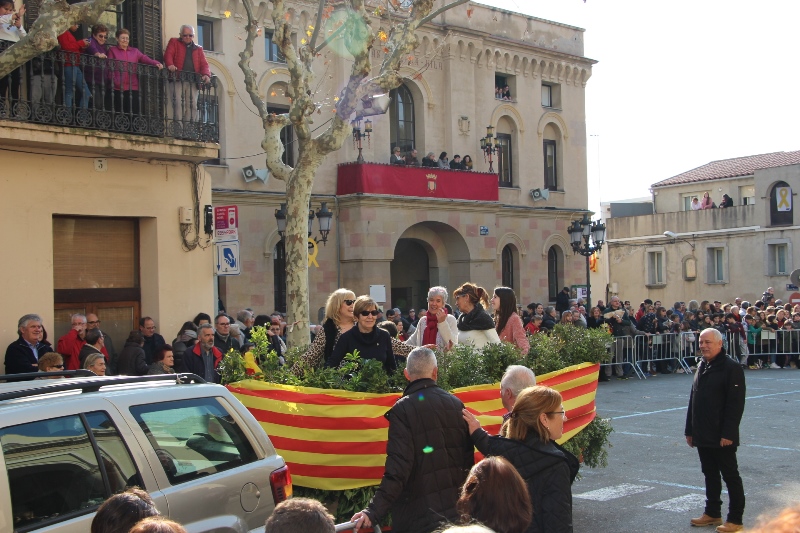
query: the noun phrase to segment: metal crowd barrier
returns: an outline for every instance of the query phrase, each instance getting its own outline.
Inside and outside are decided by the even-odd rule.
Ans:
[[[770,363],[779,362],[778,356],[784,358],[779,361],[788,366],[789,360],[800,353],[800,330],[786,330],[782,329],[775,331],[766,329],[762,329],[761,333],[756,336],[755,342],[751,343],[748,338],[746,354],[744,353],[743,346],[740,345],[739,355],[741,364],[753,364],[757,359],[763,363]]]
[[[624,375],[632,370],[640,380],[645,377],[636,364],[636,351],[633,337],[629,336],[614,337],[613,342],[609,344],[608,349],[611,355],[611,361],[607,363],[601,363],[601,372],[605,371],[603,367],[609,367],[619,375]]]
[[[646,367],[653,363],[657,365],[661,363],[665,364],[670,361],[676,361],[686,374],[692,373],[691,365],[684,360],[692,355],[690,348],[689,335],[673,333],[661,333],[648,335],[637,335],[635,339],[636,354],[636,362],[644,376],[645,372],[639,364],[644,363]]]

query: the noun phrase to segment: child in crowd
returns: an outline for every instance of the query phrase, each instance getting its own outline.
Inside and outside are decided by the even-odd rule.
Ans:
[[[527,334],[534,335],[540,331],[540,326],[544,318],[540,315],[534,315],[529,323],[526,325],[525,330]]]

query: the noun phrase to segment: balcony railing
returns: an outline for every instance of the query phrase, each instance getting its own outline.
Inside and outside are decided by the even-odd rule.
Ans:
[[[370,194],[484,201],[498,201],[499,193],[497,174],[490,173],[372,163],[347,163],[338,165],[337,195],[358,194]]]
[[[200,75],[192,72],[169,72],[150,65],[107,59],[88,55],[51,51],[32,60],[7,77],[8,92],[0,95],[0,119],[159,137],[168,137],[200,142],[219,142],[219,120],[216,77],[204,84]]]

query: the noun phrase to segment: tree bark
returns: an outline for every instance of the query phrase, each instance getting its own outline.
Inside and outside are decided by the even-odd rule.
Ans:
[[[57,38],[72,26],[79,24],[91,25],[95,23],[106,9],[112,6],[121,4],[124,0],[92,0],[71,5],[67,4],[66,0],[43,0],[39,16],[34,22],[26,35],[0,55],[0,79],[15,69],[23,65],[37,56],[54,48],[58,43]]]

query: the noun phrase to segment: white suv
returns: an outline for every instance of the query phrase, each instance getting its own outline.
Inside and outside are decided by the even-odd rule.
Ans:
[[[110,496],[135,485],[149,491],[160,513],[184,525],[189,532],[261,532],[276,503],[291,496],[291,479],[285,463],[250,412],[222,386],[209,384],[192,374],[136,377],[85,377],[85,371],[75,371],[70,379],[46,380],[0,383],[0,531],[78,533],[88,532],[97,507]]]

